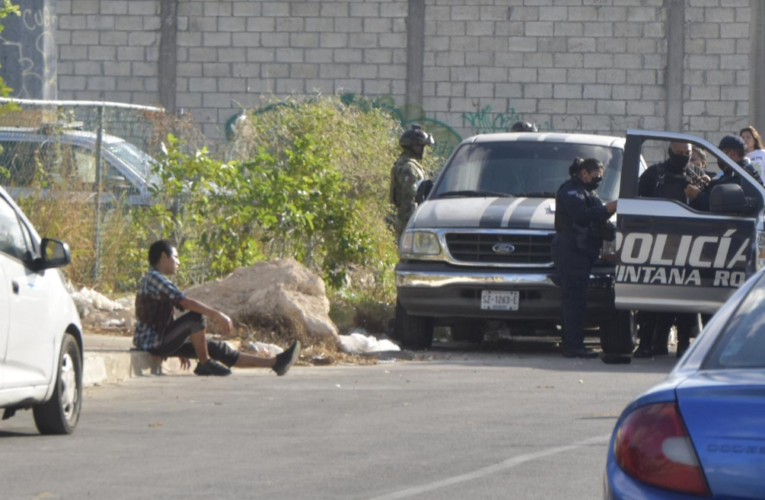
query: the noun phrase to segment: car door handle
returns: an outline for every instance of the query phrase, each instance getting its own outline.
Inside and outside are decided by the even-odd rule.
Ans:
[[[644,217],[638,217],[625,220],[622,225],[623,229],[628,230],[632,230],[643,231],[651,229],[653,225],[652,219]]]
[[[19,285],[17,281],[13,280],[11,283],[12,285],[12,289],[13,293],[18,295],[20,290],[20,289]]]

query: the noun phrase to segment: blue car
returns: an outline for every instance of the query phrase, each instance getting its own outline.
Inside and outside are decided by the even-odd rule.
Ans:
[[[754,276],[733,295],[717,313],[668,378],[639,397],[626,408],[617,422],[608,450],[604,494],[606,499],[671,500],[710,498],[730,500],[765,499],[765,273],[761,272]]]

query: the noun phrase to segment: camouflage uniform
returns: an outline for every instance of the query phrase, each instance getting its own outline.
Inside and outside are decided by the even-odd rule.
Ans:
[[[425,172],[421,165],[408,153],[404,152],[398,159],[391,171],[390,192],[390,202],[396,207],[397,213],[394,224],[397,240],[398,242],[408,222],[416,207],[415,196],[418,183],[425,179]]]

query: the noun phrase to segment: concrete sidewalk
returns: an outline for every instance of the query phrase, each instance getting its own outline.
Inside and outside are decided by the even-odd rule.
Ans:
[[[128,337],[90,334],[84,334],[84,361],[83,384],[86,388],[106,383],[113,383],[123,381],[133,377],[156,375],[167,373],[182,373],[178,358],[171,358],[164,362],[159,358],[146,352],[132,350],[132,336]]]

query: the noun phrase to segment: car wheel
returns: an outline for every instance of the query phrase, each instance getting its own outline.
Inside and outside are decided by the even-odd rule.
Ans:
[[[613,319],[600,325],[600,333],[601,347],[603,351],[608,354],[630,354],[633,352],[637,338],[637,328],[635,311],[627,311],[619,310],[613,318]]]
[[[480,343],[483,341],[485,332],[485,326],[483,322],[477,321],[470,322],[467,321],[456,323],[450,326],[450,331],[452,340],[457,341],[461,341],[473,343]]]
[[[66,334],[63,339],[56,383],[53,395],[49,401],[33,407],[34,420],[40,434],[69,434],[73,432],[78,422],[82,403],[82,360],[78,344],[72,335]]]
[[[396,319],[395,323],[396,327],[395,337],[404,347],[412,349],[426,349],[432,346],[434,331],[434,322],[433,318],[420,316],[415,316],[409,315],[401,304],[397,300],[396,313]]]

